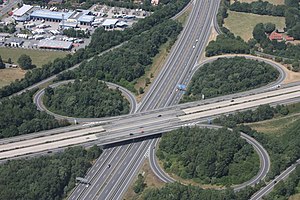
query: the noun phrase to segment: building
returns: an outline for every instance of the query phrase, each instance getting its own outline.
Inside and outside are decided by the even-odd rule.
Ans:
[[[112,29],[116,27],[116,25],[119,21],[119,19],[106,19],[102,24],[102,26],[106,29]]]
[[[28,20],[30,19],[30,15],[29,13],[33,8],[34,7],[30,5],[22,4],[24,5],[20,8],[14,11],[13,11],[12,15],[15,21],[19,22],[23,22]]]
[[[61,4],[65,2],[62,0],[51,0],[48,4],[50,5]]]
[[[275,31],[277,31],[277,33],[284,33],[285,32],[283,28],[279,28]]]
[[[12,39],[9,43],[11,47],[21,47],[24,42],[23,40],[18,38],[13,38],[15,39]]]
[[[282,34],[278,33],[274,31],[275,32],[273,32],[269,35],[269,39],[272,40],[283,40],[283,38]]]
[[[159,0],[151,0],[151,4],[156,5],[160,4],[159,3]]]
[[[64,50],[70,50],[72,47],[72,42],[64,41],[54,40],[50,40],[42,39],[44,40],[40,40],[38,44],[38,47],[42,49],[47,49]]]
[[[66,20],[74,13],[72,12],[56,12],[48,10],[34,10],[30,15],[30,19],[38,20],[42,20],[56,22],[61,22],[62,20]]]
[[[123,28],[124,28],[128,27],[128,23],[123,21],[120,21],[116,23],[116,27]]]
[[[287,41],[294,41],[294,38],[290,36],[286,36],[285,39]]]

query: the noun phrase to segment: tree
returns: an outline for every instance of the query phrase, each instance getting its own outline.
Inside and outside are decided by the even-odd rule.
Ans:
[[[0,55],[0,69],[4,69],[5,68],[5,64],[4,64],[2,59]]]
[[[263,23],[259,23],[254,27],[253,34],[253,38],[260,43],[266,39],[265,30],[264,24]]]
[[[265,26],[265,32],[269,34],[273,32],[274,31],[276,27],[275,24],[271,23],[266,23]]]
[[[17,61],[21,68],[21,69],[26,70],[33,68],[32,61],[32,59],[30,58],[31,57],[25,54],[23,54],[19,57],[18,61]]]
[[[293,28],[289,30],[288,33],[288,34],[298,40],[300,39],[300,23],[297,23],[296,25],[292,27]]]
[[[284,4],[289,7],[293,7],[298,8],[299,6],[299,0],[284,0]]]
[[[144,90],[141,86],[139,89],[139,94],[143,94],[144,92]]]

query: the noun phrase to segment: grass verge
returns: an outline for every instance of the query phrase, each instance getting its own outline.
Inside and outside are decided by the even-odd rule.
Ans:
[[[147,159],[144,163],[138,174],[142,174],[145,178],[146,188],[144,189],[151,188],[160,188],[164,186],[165,184],[158,178],[156,176],[151,169],[150,166],[149,160]],[[133,189],[134,184],[137,179],[137,175],[127,191],[123,199],[128,200],[134,200],[141,199],[139,194],[136,194]]]
[[[284,28],[285,26],[285,21],[284,17],[277,17],[264,15],[260,15],[248,13],[236,12],[232,11],[228,11],[228,16],[225,20],[224,26],[237,36],[239,36],[245,40],[246,41],[248,41],[251,37],[252,39],[252,31],[256,24],[261,23],[265,23],[270,22],[275,24],[277,28]]]
[[[153,59],[153,63],[146,72],[145,75],[139,78],[134,86],[138,92],[140,87],[143,88],[144,92],[143,94],[139,94],[137,97],[137,101],[140,102],[143,96],[148,90],[151,83],[155,78],[158,75],[167,59],[169,54],[172,47],[175,42],[170,40],[160,47],[159,52]],[[191,13],[192,7],[191,7],[185,11],[181,16],[177,18],[177,21],[184,25],[186,22],[190,13]],[[150,80],[150,84],[146,84],[146,79],[149,78]]]

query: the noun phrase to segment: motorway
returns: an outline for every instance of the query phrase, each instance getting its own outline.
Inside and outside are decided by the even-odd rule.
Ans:
[[[264,149],[262,145],[253,138],[241,132],[241,138],[245,139],[249,144],[253,146],[254,149],[257,153],[259,157],[260,161],[260,168],[256,176],[254,177],[250,180],[238,185],[233,186],[234,190],[234,191],[238,191],[248,186],[252,186],[260,182],[260,180],[264,179],[270,168],[270,158],[267,151]],[[149,160],[150,158],[150,166],[152,170],[156,175],[158,177],[163,177],[162,181],[166,183],[171,182],[175,182],[175,180],[168,175],[164,171],[160,166],[157,161],[155,153],[156,150],[153,146],[150,151]],[[187,126],[197,126],[207,128],[212,128],[216,129],[221,128],[221,126],[211,125],[192,123],[191,124],[187,124]]]
[[[167,106],[173,104],[164,100],[170,96],[170,101],[173,97],[172,93],[179,81],[185,77],[194,65],[198,57],[202,53],[207,42],[211,27],[212,19],[216,14],[219,5],[219,1],[213,0],[200,0],[198,1],[193,1],[193,9],[183,30],[175,44],[171,50],[171,52],[161,72],[151,85],[151,87],[143,99],[141,104],[137,110],[139,112]],[[118,171],[123,171],[125,170],[128,177],[119,176],[117,173],[112,176],[109,181],[110,184],[104,185],[104,179],[98,179],[101,184],[104,191],[112,191],[112,194],[119,194],[117,195],[112,195],[108,198],[104,199],[121,199],[124,191],[126,191],[134,175],[137,169],[139,169],[145,157],[141,156],[141,160],[136,160],[137,165],[136,168],[118,168]],[[85,186],[78,186],[70,198],[71,200],[75,192],[75,199],[86,199],[84,198],[80,198],[76,193],[79,188]],[[125,159],[119,161],[121,165],[125,162],[132,160],[128,153]],[[142,149],[137,152],[139,155],[143,155],[143,151]],[[141,144],[135,143],[130,145],[134,147],[138,146]],[[116,192],[119,187],[125,189],[122,191]],[[139,126],[137,131],[139,132],[144,131]],[[98,187],[93,184],[89,187]],[[118,185],[118,187],[113,187],[113,185]],[[149,144],[145,149],[150,147]],[[94,199],[100,199],[99,197]]]
[[[189,79],[186,79],[187,84],[193,76],[200,67],[208,63],[210,63],[218,59],[222,58],[245,57],[246,59],[250,59],[266,63],[273,67],[279,72],[279,76],[277,80],[273,82],[262,87],[239,93],[233,94],[232,99],[235,95],[239,97],[245,95],[253,94],[259,92],[270,90],[270,88],[280,85],[285,79],[287,75],[285,71],[283,70],[284,66],[271,60],[263,58],[250,55],[238,54],[226,54],[224,55],[211,57],[207,58],[200,63],[195,65],[189,74]],[[42,102],[42,98],[44,94],[44,89],[42,89],[34,95],[33,100],[37,107],[40,111],[44,111],[53,116],[57,119],[65,119],[72,123],[76,118],[76,122],[81,123],[100,121],[112,120],[113,118],[109,117],[105,118],[81,118],[65,116],[60,115],[52,112],[47,109]],[[130,113],[134,113],[137,108],[137,102],[134,95],[130,91],[123,87],[117,85],[113,83],[106,82],[109,87],[114,89],[118,87],[123,94],[124,98],[125,97],[129,100],[131,107]],[[54,88],[62,84],[65,84],[69,82],[73,82],[75,80],[66,80],[68,81],[63,81],[50,85],[50,87]],[[114,117],[117,118],[119,117]]]
[[[57,119],[65,119],[69,121],[70,122],[74,122],[75,119],[77,123],[83,122],[92,122],[101,120],[105,120],[105,118],[81,118],[65,116],[60,115],[52,112],[47,109],[43,103],[42,98],[44,94],[45,89],[41,89],[34,95],[33,100],[39,111],[44,111],[50,115],[54,116]],[[130,91],[123,87],[113,83],[107,82],[105,82],[109,88],[121,90],[123,96],[129,101],[131,108],[130,113],[134,113],[137,107],[137,103],[134,93],[133,95]],[[54,88],[64,84],[66,84],[70,82],[74,82],[74,80],[69,80],[65,81],[62,81],[51,85],[48,87]]]
[[[177,104],[182,94],[181,92],[175,92],[175,88],[178,83],[185,84],[191,79],[191,72],[195,66],[196,61],[203,51],[209,36],[213,18],[217,12],[219,1],[215,0],[210,1],[206,0],[194,1],[193,9],[188,21],[178,40],[172,49],[169,57],[160,75],[156,78],[149,91],[143,99],[142,103],[136,111],[143,112],[138,116],[130,115],[130,119],[127,117],[117,119],[114,121],[102,126],[99,130],[105,129],[107,131],[95,134],[98,139],[94,140],[94,134],[84,129],[84,131],[87,135],[91,134],[93,140],[85,143],[97,144],[101,145],[123,140],[138,138],[145,135],[151,135],[167,131],[181,126],[189,121],[198,120],[199,113],[193,113],[194,116],[187,118],[177,118],[186,113],[180,109],[172,107],[171,109],[159,110],[147,113],[145,111]],[[140,167],[147,154],[149,147],[154,144],[155,140],[150,140],[142,142],[138,141],[123,147],[117,147],[105,150],[87,175],[88,179],[94,180],[88,189],[83,185],[79,184],[69,198],[71,199],[88,199],[91,194],[93,199],[121,199],[124,192],[128,187],[135,174]],[[61,148],[62,143],[67,146],[74,145],[72,138],[59,141],[50,142],[52,148]],[[232,112],[244,108],[240,101],[240,106],[233,109],[228,109],[231,105],[222,108],[224,112]],[[12,149],[17,155],[25,155],[28,147],[18,149]],[[285,101],[291,97],[282,95],[278,102]],[[39,144],[38,146],[42,149],[48,150],[47,144]],[[101,159],[113,164],[108,168]],[[206,120],[207,116],[202,116],[203,120]],[[110,151],[114,156],[108,156]],[[106,192],[107,196],[100,196]],[[134,156],[129,154],[134,151]],[[6,153],[11,151],[5,151],[0,153]],[[220,112],[219,107],[216,113]],[[106,160],[110,158],[114,160]],[[264,103],[263,101],[258,103]]]

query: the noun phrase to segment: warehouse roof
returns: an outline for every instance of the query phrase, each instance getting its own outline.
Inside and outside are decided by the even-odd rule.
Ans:
[[[72,14],[72,12],[56,12],[48,10],[37,10],[32,13],[31,12],[31,17],[43,18],[59,20],[62,20],[62,15],[64,15],[64,19],[68,19]]]
[[[16,16],[20,16],[19,17],[24,15],[26,13],[31,9],[34,7],[30,5],[23,4],[23,6],[14,12],[12,13]]]
[[[109,26],[114,25],[120,20],[116,19],[106,19],[103,23],[102,25],[105,26]]]
[[[78,20],[78,21],[83,22],[89,22],[90,23],[94,21],[95,17],[91,15],[83,15],[79,17]]]
[[[59,49],[63,49],[67,50],[71,49],[72,46],[72,42],[65,41],[53,40],[47,40],[43,39],[45,40],[40,40],[38,44],[38,47],[41,48],[48,48]]]

